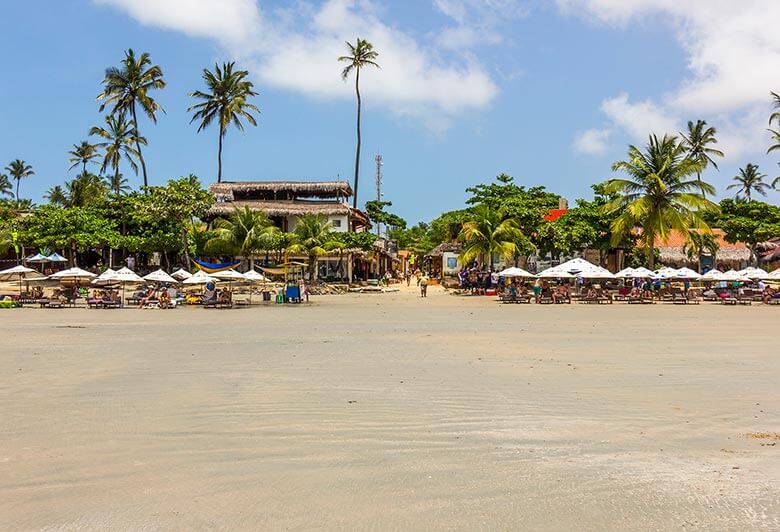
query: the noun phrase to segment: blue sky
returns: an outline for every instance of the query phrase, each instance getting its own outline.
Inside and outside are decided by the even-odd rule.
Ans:
[[[47,189],[76,175],[68,172],[67,151],[102,120],[96,101],[104,68],[118,63],[127,47],[149,52],[163,70],[169,87],[155,95],[166,111],[156,126],[141,118],[140,129],[150,143],[145,153],[152,185],[193,172],[208,184],[215,179],[217,130],[197,133],[185,110],[191,103],[186,93],[201,88],[201,70],[217,61],[234,60],[249,70],[260,94],[255,103],[262,109],[257,128],[227,134],[224,156],[225,180],[353,178],[355,108],[353,86],[339,79],[343,41],[363,36],[375,43],[383,69],[363,73],[364,108],[361,203],[373,195],[374,156],[379,150],[384,158],[385,199],[393,200],[394,210],[414,223],[462,206],[467,186],[487,181],[504,171],[525,185],[542,185],[571,199],[589,195],[589,184],[611,177],[610,164],[625,154],[627,143],[643,143],[649,132],[677,132],[689,120],[702,118],[718,128],[726,160],[707,176],[722,192],[739,167],[754,161],[772,178],[778,174],[777,157],[766,157],[769,90],[780,91],[780,36],[766,20],[780,20],[780,3],[770,0],[688,0],[450,0],[273,2],[269,0],[43,0],[4,5],[4,30],[0,35],[6,74],[0,86],[0,163],[21,157],[33,165],[37,175],[22,183],[22,196],[39,201]],[[778,203],[780,193],[770,193],[769,202]],[[124,170],[135,186],[141,179]]]

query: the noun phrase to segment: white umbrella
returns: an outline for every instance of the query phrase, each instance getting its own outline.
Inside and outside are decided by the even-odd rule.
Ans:
[[[780,280],[780,268],[778,268],[767,275],[766,279],[775,280]]]
[[[669,267],[664,267],[659,269],[654,272],[657,279],[669,279],[678,277],[678,272],[676,269]]]
[[[57,280],[61,281],[66,280],[79,280],[90,279],[96,277],[95,274],[79,268],[78,267],[74,267],[68,269],[57,272],[49,276],[49,279]]]
[[[558,269],[558,267],[553,267],[545,270],[537,274],[536,277],[541,278],[573,278],[576,276],[571,273],[564,270]]]
[[[750,278],[743,275],[739,272],[733,269],[721,274],[717,279],[723,281],[740,281],[745,282],[750,281]]]
[[[148,281],[159,282],[164,283],[175,284],[179,282],[174,278],[161,269],[157,270],[143,277],[144,280]]]
[[[644,267],[639,267],[634,270],[636,278],[650,279],[654,279],[656,274],[652,271]]]
[[[687,267],[683,267],[677,270],[677,277],[681,279],[698,279],[702,277],[699,273]]]
[[[186,279],[181,283],[189,285],[205,284],[209,282],[214,282],[215,278],[210,276],[203,271],[199,271],[187,279]]]
[[[766,279],[769,274],[764,270],[760,268],[753,267],[749,267],[737,272],[740,274],[751,279]]]
[[[245,279],[250,281],[257,282],[265,282],[269,279],[262,274],[254,270],[250,270],[244,273],[243,275]]]
[[[615,277],[620,278],[631,278],[635,277],[636,270],[634,268],[628,267],[614,274]]]
[[[614,279],[616,276],[607,270],[603,268],[600,268],[581,272],[577,274],[577,277],[581,277],[585,279]]]
[[[22,295],[22,280],[29,278],[41,278],[44,276],[33,269],[20,265],[18,265],[8,269],[0,271],[0,280],[12,280],[18,277],[19,283],[19,294]]]
[[[125,287],[126,283],[131,282],[142,282],[144,278],[142,278],[133,271],[127,267],[123,267],[118,270],[113,274],[106,278],[109,280],[117,282],[121,282],[122,286],[122,304],[124,304],[125,296]]]
[[[216,272],[209,275],[216,279],[222,280],[235,281],[240,281],[246,279],[244,275],[233,269]]]
[[[534,277],[534,275],[520,268],[516,267],[510,267],[498,273],[499,276],[508,277],[524,277],[529,278]]]
[[[101,286],[110,284],[115,281],[110,277],[116,274],[116,271],[110,268],[99,275],[93,280],[92,279],[92,284],[99,285]]]
[[[182,268],[181,268],[171,274],[171,278],[172,277],[181,281],[190,278],[193,274]]]

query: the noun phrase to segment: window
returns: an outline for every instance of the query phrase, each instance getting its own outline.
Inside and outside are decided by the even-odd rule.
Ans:
[[[332,227],[336,228],[340,228],[342,225],[342,220],[340,219],[333,219],[331,222]]]

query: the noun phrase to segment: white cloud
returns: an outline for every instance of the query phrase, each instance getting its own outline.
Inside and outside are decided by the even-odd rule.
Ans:
[[[295,4],[281,12],[267,13],[253,0],[202,0],[195,2],[184,0],[94,0],[121,9],[142,23],[213,39],[246,64],[261,84],[295,91],[318,98],[354,98],[354,85],[339,78],[343,65],[336,62],[337,57],[346,53],[345,41],[354,41],[357,36],[371,40],[379,54],[380,69],[367,68],[361,75],[361,91],[366,101],[380,104],[401,116],[416,116],[440,130],[462,111],[487,107],[499,90],[483,66],[467,51],[446,53],[445,46],[435,48],[421,44],[412,35],[384,22],[378,14],[378,7],[368,0],[326,0],[317,6],[306,3]],[[469,47],[474,43],[462,42],[460,48]]]
[[[780,35],[772,21],[780,20],[780,0],[555,0],[560,9],[569,14],[581,15],[594,22],[626,28],[635,24],[651,24],[670,25],[688,60],[689,77],[674,90],[655,101],[631,104],[622,96],[606,101],[602,108],[608,115],[610,110],[617,116],[636,116],[649,109],[652,118],[643,121],[660,125],[673,117],[678,123],[690,119],[704,118],[722,132],[722,144],[728,157],[763,151],[766,141],[760,143],[759,136],[764,133],[757,117],[763,114],[765,124],[769,101],[768,91],[780,89]],[[636,125],[616,119],[616,124],[635,136]]]
[[[574,141],[573,146],[577,152],[588,155],[602,155],[608,150],[608,141],[612,131],[605,129],[589,129],[577,135]]]
[[[650,101],[631,103],[627,94],[624,93],[616,97],[604,100],[601,105],[601,111],[605,113],[615,125],[626,131],[635,140],[644,140],[651,133],[661,136],[668,133],[674,134],[679,131],[679,125],[674,116],[669,114]]]

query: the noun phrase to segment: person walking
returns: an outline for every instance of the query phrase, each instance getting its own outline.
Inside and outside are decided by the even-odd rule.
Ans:
[[[419,284],[421,293],[421,297],[426,298],[427,296],[427,290],[429,279],[427,274],[423,273],[419,280]]]

